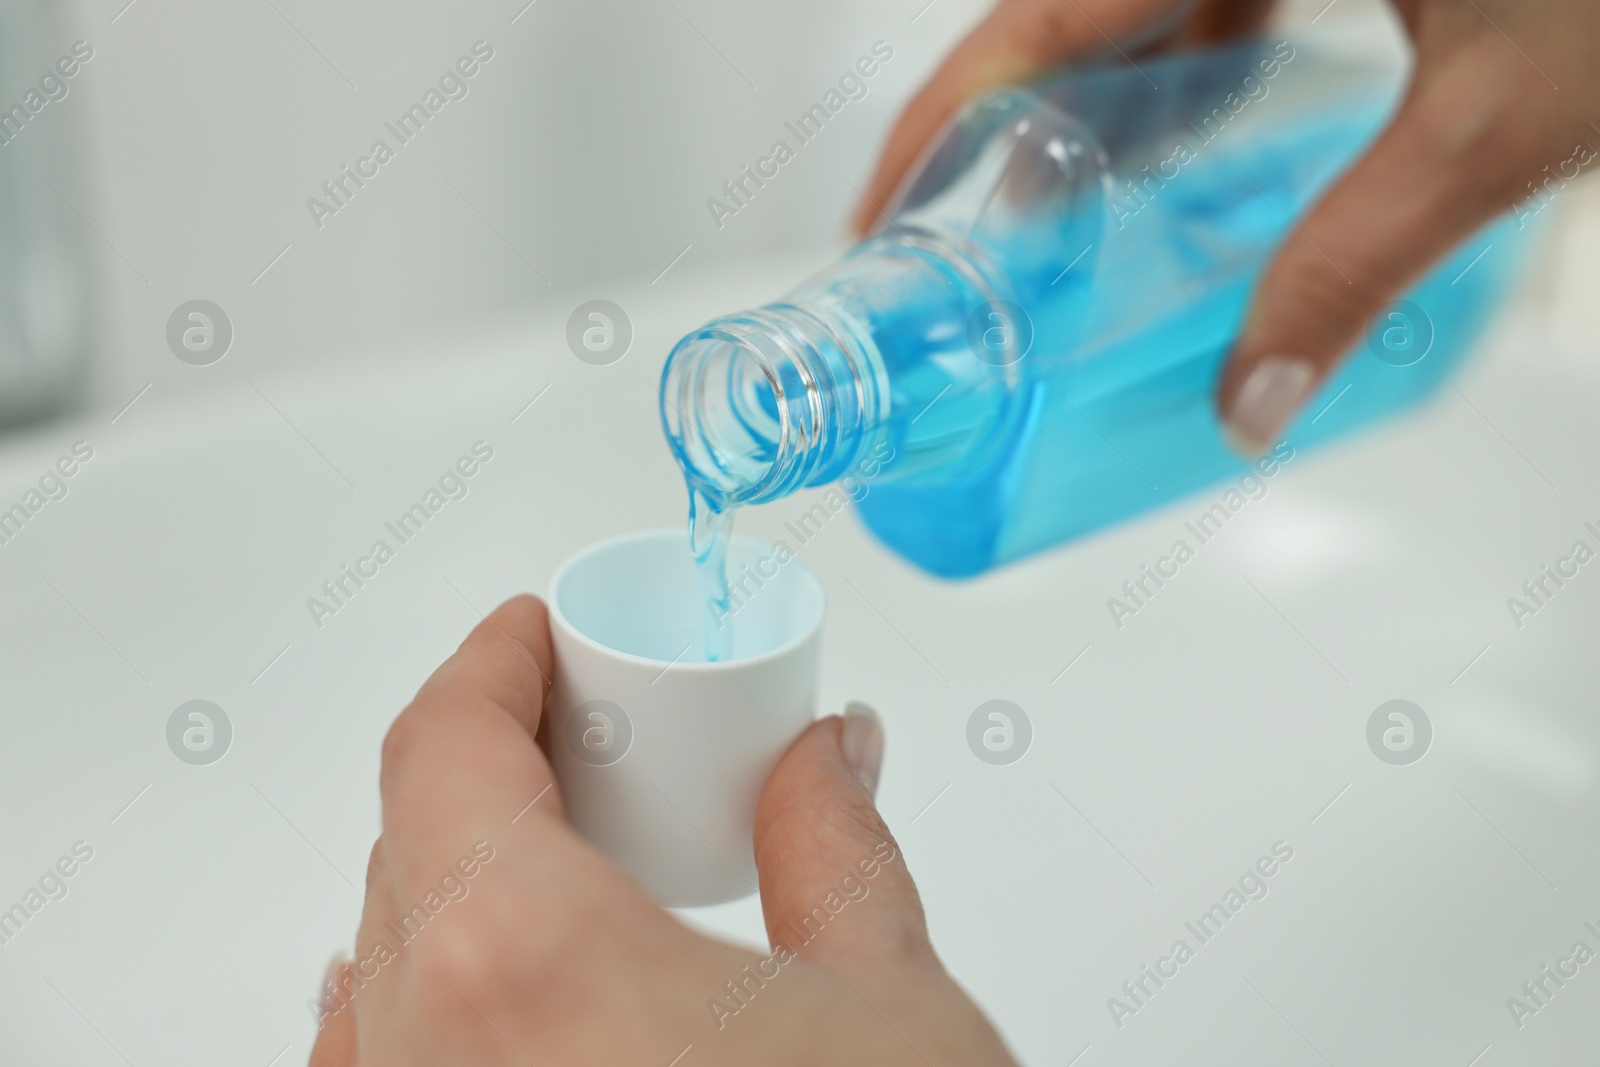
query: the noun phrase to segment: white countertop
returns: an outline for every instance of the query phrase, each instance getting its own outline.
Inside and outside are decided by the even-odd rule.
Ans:
[[[1104,603],[1218,493],[1201,493],[1118,530],[963,585],[932,582],[891,557],[852,522],[832,523],[803,553],[831,591],[822,692],[828,711],[864,697],[886,718],[889,751],[880,800],[924,892],[937,947],[1029,1064],[1183,1063],[1432,1064],[1563,1064],[1594,1047],[1600,964],[1589,966],[1519,1031],[1505,1000],[1600,922],[1600,736],[1592,645],[1600,623],[1600,563],[1589,564],[1519,631],[1505,602],[1600,520],[1600,376],[1593,359],[1599,211],[1575,196],[1537,270],[1462,379],[1420,414],[1350,444],[1299,457],[1139,614],[1118,631]],[[636,340],[620,364],[593,368],[566,351],[565,310],[292,379],[256,374],[250,387],[144,396],[131,407],[31,430],[0,452],[0,507],[7,507],[80,438],[95,455],[0,554],[0,707],[3,711],[1,909],[81,839],[95,854],[0,953],[0,1043],[6,1063],[162,1066],[304,1062],[314,1029],[306,1004],[331,953],[350,944],[376,815],[379,738],[419,683],[487,608],[518,590],[542,590],[559,560],[603,535],[683,521],[684,498],[657,426],[654,381],[669,343],[714,313],[775,296],[800,268],[786,262],[715,278],[683,271],[604,293],[631,312]],[[496,450],[462,500],[453,502],[319,630],[305,603],[480,438]],[[1280,839],[1294,858],[1120,1030],[1106,1005]],[[982,764],[965,747],[967,715],[992,698],[1015,700],[1033,720],[1032,750],[1008,768]],[[1411,767],[1380,763],[1365,743],[1368,715],[1393,697],[1416,701],[1433,721],[1432,750]],[[215,701],[234,724],[230,751],[210,767],[180,763],[164,739],[169,714],[190,699]],[[762,936],[753,899],[686,917],[752,943]],[[740,518],[740,531],[770,538],[806,504],[798,498]]]

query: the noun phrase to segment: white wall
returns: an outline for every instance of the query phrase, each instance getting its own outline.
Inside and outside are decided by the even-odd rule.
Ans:
[[[134,0],[79,0],[80,32],[97,50],[66,104],[86,121],[93,173],[60,176],[104,238],[86,230],[100,265],[98,400],[115,407],[151,380],[167,390],[258,375],[268,366],[378,348],[395,339],[441,334],[441,356],[470,325],[540,301],[575,302],[605,292],[597,280],[622,273],[652,277],[692,244],[677,270],[768,250],[839,241],[852,183],[861,181],[897,104],[980,9],[976,0],[940,0],[915,19],[927,1],[754,3],[744,0],[536,0],[481,0],[444,4],[363,0]],[[725,178],[766,151],[789,119],[816,102],[845,68],[880,38],[893,44],[896,58],[756,200],[719,231],[704,204]],[[494,59],[345,208],[317,229],[305,204],[342,164],[353,164],[395,118],[480,38],[494,47]],[[182,365],[165,348],[164,323],[177,304],[199,296],[219,303],[235,322],[236,340],[226,360],[205,369]]]

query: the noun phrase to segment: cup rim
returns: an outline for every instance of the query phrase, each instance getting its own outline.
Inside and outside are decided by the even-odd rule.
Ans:
[[[682,540],[685,553],[689,551],[687,532],[679,528],[655,527],[616,535],[593,543],[566,558],[555,570],[548,586],[547,607],[553,624],[582,645],[625,663],[666,668],[703,674],[720,672],[762,664],[788,655],[816,636],[825,620],[828,602],[825,588],[812,570],[796,557],[791,561],[817,598],[818,608],[814,621],[794,638],[755,656],[716,662],[683,662],[643,656],[617,649],[593,639],[573,624],[562,610],[559,593],[562,582],[572,568],[594,555],[627,543],[671,537]],[[729,540],[764,549],[772,548],[768,544],[750,536],[735,534]]]

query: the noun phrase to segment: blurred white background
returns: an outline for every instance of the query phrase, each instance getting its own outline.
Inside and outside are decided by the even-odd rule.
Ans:
[[[305,1004],[330,953],[347,948],[360,907],[359,875],[375,832],[378,741],[398,708],[487,606],[516,590],[543,588],[558,561],[601,536],[683,521],[683,493],[657,428],[654,385],[667,345],[705,317],[769,298],[842,247],[844,215],[898,106],[985,5],[969,0],[783,3],[713,0],[480,0],[443,4],[295,0],[101,0],[71,4],[72,29],[0,69],[0,102],[9,103],[79,36],[96,49],[67,96],[39,118],[78,126],[88,166],[51,173],[94,260],[96,349],[85,409],[0,437],[0,503],[13,501],[79,436],[98,451],[71,491],[0,552],[0,905],[10,904],[77,838],[93,842],[96,860],[0,957],[0,1065],[304,1063],[314,1026]],[[1583,979],[1522,1032],[1507,1020],[1503,1001],[1600,915],[1600,731],[1591,663],[1600,589],[1576,584],[1522,632],[1506,622],[1504,599],[1600,515],[1593,339],[1600,330],[1600,188],[1563,192],[1536,263],[1460,384],[1417,416],[1295,464],[1231,539],[1127,631],[1108,631],[1103,596],[1169,541],[1194,499],[971,584],[935,584],[889,555],[854,523],[836,523],[808,560],[831,590],[822,709],[862,696],[879,706],[890,740],[880,803],[922,885],[937,946],[1028,1064],[1571,1064],[1592,1052],[1600,979]],[[1104,1001],[1278,837],[1299,854],[1273,892],[1134,1027],[1113,1028]],[[304,599],[477,436],[500,449],[469,497],[323,630],[308,623]],[[705,203],[880,38],[896,56],[792,163],[719,231]],[[305,204],[481,38],[495,59],[320,231]],[[1002,695],[1034,714],[1038,748],[1012,769],[974,762],[961,732],[972,707]],[[1436,748],[1411,769],[1374,760],[1362,732],[1375,705],[1401,695],[1435,711]],[[1283,18],[1366,51],[1399,52],[1393,21],[1378,0],[1296,1]],[[561,340],[568,312],[595,296],[618,300],[635,320],[634,349],[610,368],[579,364]],[[164,337],[171,310],[196,297],[217,302],[234,321],[233,350],[206,368],[176,361]],[[174,760],[162,731],[175,706],[213,699],[233,718],[234,748],[209,768]],[[762,928],[752,900],[689,918],[753,944]],[[849,576],[941,663],[942,682],[838,578]],[[1241,579],[1246,572],[1351,678],[1341,684]],[[744,532],[775,537],[793,512],[769,508],[740,519]]]
[[[732,0],[485,0],[447,4],[257,0],[225,4],[188,0],[98,0],[78,6],[79,33],[97,49],[64,106],[82,111],[93,161],[92,174],[60,176],[104,238],[93,235],[103,296],[96,397],[123,401],[152,379],[164,390],[259,372],[266,365],[367,353],[421,330],[442,340],[491,318],[553,300],[604,294],[607,283],[629,276],[650,280],[683,253],[675,268],[705,269],[776,249],[837,246],[854,182],[861,182],[895,108],[982,6],[972,0],[758,4]],[[715,226],[705,203],[744,164],[752,163],[877,40],[889,41],[896,54],[855,101],[736,217]],[[353,163],[385,129],[479,39],[495,49],[464,100],[452,102],[341,211],[318,230],[305,203],[343,165]],[[236,350],[203,374],[174,363],[162,340],[166,317],[180,302],[199,297],[221,304],[236,324]]]

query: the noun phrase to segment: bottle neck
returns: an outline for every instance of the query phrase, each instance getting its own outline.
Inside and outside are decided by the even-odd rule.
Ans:
[[[778,304],[718,319],[682,339],[669,356],[661,383],[663,427],[689,486],[716,509],[773,501],[804,487],[825,484],[842,476],[865,454],[888,415],[887,383],[874,347],[846,318],[815,307]]]

